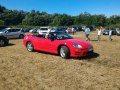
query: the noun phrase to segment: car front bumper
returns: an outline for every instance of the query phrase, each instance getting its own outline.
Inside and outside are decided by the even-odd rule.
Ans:
[[[80,57],[87,56],[93,53],[93,48],[81,49],[75,48],[73,53],[71,53],[71,57]]]

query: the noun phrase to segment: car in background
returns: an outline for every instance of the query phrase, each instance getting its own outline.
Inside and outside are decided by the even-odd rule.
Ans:
[[[17,38],[23,39],[25,35],[21,30],[23,29],[20,28],[6,28],[0,31],[0,35],[2,35],[8,38],[8,39]]]
[[[103,35],[109,35],[109,32],[110,28],[106,28],[103,32]],[[116,30],[115,29],[111,29],[112,31],[112,35],[116,35]]]
[[[26,32],[30,32],[31,28],[22,28],[21,32],[28,33]]]
[[[120,29],[118,27],[116,30],[116,35],[119,36],[120,36]]]
[[[0,46],[4,46],[8,45],[9,41],[9,39],[6,39],[8,38],[1,35],[0,36]]]
[[[89,31],[94,31],[95,29],[95,27],[93,26],[86,26],[91,30]]]
[[[36,31],[40,34],[44,34],[45,35],[48,31],[49,28],[47,27],[42,27]],[[50,27],[51,31],[51,32],[55,32],[55,30],[51,28]]]
[[[102,32],[104,36],[105,35],[109,35],[109,30],[107,29]]]
[[[72,57],[79,57],[86,56],[92,53],[93,53],[93,47],[91,43],[87,41],[80,39],[75,39],[68,34],[61,32],[51,32],[48,36],[48,38],[45,38],[44,35],[36,35],[38,36],[30,35],[26,35],[24,38],[24,45],[30,53],[31,52],[35,50],[46,52],[47,52],[60,55],[61,57],[66,59]]]
[[[82,31],[85,31],[86,28],[89,28],[91,30],[89,31],[94,31],[95,29],[95,27],[93,26],[82,26]]]
[[[79,27],[72,27],[76,30],[74,31],[80,32],[78,31],[83,31],[81,26],[77,26]]]
[[[67,31],[67,28],[53,28],[51,29],[55,31],[53,32],[60,32],[67,33],[66,29]]]
[[[42,27],[36,31],[40,34],[46,34],[48,31],[48,27]]]
[[[29,32],[34,33],[36,33],[38,29],[39,28],[33,28],[29,30]]]

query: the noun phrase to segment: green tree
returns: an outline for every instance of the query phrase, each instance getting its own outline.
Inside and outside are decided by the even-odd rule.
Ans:
[[[2,20],[0,20],[0,26],[3,26],[4,25],[4,21]]]
[[[25,13],[23,11],[11,10],[4,10],[3,13],[0,14],[0,19],[4,21],[5,23],[3,24],[8,25],[17,25],[23,21],[21,20],[25,17]]]
[[[52,24],[56,26],[70,26],[74,24],[74,19],[71,18],[73,17],[66,15],[68,14],[64,14],[62,15],[58,15],[54,17]]]

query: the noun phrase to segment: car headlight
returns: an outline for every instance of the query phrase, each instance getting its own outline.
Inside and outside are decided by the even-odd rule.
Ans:
[[[76,48],[82,48],[82,46],[78,44],[74,44],[72,45]]]

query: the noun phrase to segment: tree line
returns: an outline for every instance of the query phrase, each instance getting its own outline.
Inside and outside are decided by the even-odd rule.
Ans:
[[[34,26],[81,26],[85,25],[86,27],[86,25],[101,26],[99,25],[110,27],[120,27],[120,15],[115,15],[108,17],[106,17],[106,16],[102,14],[98,15],[91,15],[91,14],[87,12],[81,13],[80,14],[76,16],[72,16],[67,14],[58,14],[60,13],[48,14],[47,12],[43,12],[32,10],[30,11],[32,12],[28,12],[21,10],[12,10],[6,9],[6,7],[0,5],[0,25],[11,26],[19,25]]]

